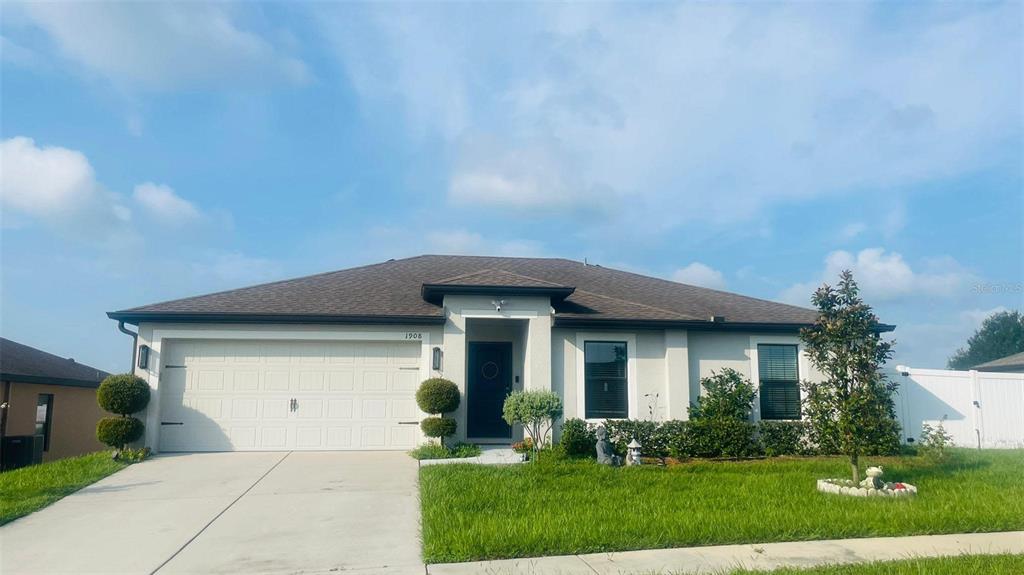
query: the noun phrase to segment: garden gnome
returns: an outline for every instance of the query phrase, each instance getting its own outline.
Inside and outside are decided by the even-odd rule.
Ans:
[[[605,465],[617,466],[621,464],[621,459],[612,450],[611,446],[607,440],[607,429],[603,426],[598,426],[595,433],[597,439],[596,444],[596,451],[598,463]]]

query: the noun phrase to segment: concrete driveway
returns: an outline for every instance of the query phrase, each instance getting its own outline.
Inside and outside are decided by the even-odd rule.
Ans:
[[[165,455],[127,468],[36,513],[0,528],[0,571],[3,575],[66,573],[142,574],[227,573],[424,573],[420,550],[417,463],[402,452],[278,452]]]

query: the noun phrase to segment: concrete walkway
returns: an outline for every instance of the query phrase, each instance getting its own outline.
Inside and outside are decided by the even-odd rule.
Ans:
[[[158,575],[213,573],[425,573],[420,554],[416,462],[401,452],[279,452],[275,453],[222,453],[166,455],[129,467],[43,509],[0,528],[0,571],[3,575],[83,573]]]
[[[632,573],[719,573],[741,568],[768,570],[781,567],[806,567],[834,563],[847,563],[969,554],[1024,553],[1024,531],[1012,532],[853,539],[702,547],[563,556],[481,562],[428,565],[427,573],[439,575],[456,575],[485,573],[489,575],[570,575],[574,574],[605,575]]]

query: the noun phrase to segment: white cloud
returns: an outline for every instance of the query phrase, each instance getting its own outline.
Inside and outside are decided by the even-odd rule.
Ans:
[[[854,239],[866,231],[867,227],[865,223],[861,222],[852,222],[842,228],[839,235],[842,240],[849,240]]]
[[[261,85],[271,82],[301,83],[308,79],[309,71],[302,61],[283,53],[258,33],[242,28],[241,6],[228,4],[132,2],[120,3],[83,2],[79,3],[32,3],[19,6],[28,20],[47,32],[65,57],[79,63],[119,84],[157,90],[196,86],[215,86]]]
[[[38,146],[32,138],[18,136],[0,142],[0,198],[5,211],[10,210],[39,219],[51,225],[68,229],[96,228],[100,226],[129,220],[131,216],[129,209],[121,204],[118,197],[103,190],[96,180],[94,170],[86,157],[78,151],[56,146]]]
[[[799,305],[808,305],[813,291],[823,283],[835,285],[842,270],[851,270],[866,300],[870,303],[898,300],[903,298],[950,297],[963,293],[969,283],[976,280],[975,276],[951,258],[939,258],[926,260],[915,271],[904,259],[900,253],[887,252],[882,248],[868,248],[855,254],[843,250],[831,252],[825,259],[825,265],[819,280],[795,284],[782,292],[778,299]]]
[[[677,282],[715,289],[724,289],[726,286],[726,282],[721,272],[699,262],[693,262],[685,267],[677,270],[672,275],[672,280]]]
[[[1021,42],[1018,10],[1013,4],[953,12],[942,6],[916,5],[911,16],[880,27],[872,5],[686,4],[650,6],[590,4],[507,6],[479,12],[468,7],[383,4],[356,10],[338,6],[320,7],[325,34],[363,98],[364,112],[392,122],[396,102],[412,132],[432,135],[452,158],[449,197],[459,205],[488,201],[505,206],[590,209],[591,190],[614,190],[616,215],[638,230],[663,229],[694,219],[727,223],[761,216],[766,206],[870,189],[894,190],[963,173],[1007,159],[1006,139],[1019,133],[1021,85],[1005,79],[1019,77]],[[489,162],[474,157],[475,149],[464,144],[468,132],[496,143]],[[896,212],[884,226],[891,234],[904,225]]]
[[[161,185],[147,182],[134,187],[133,199],[145,210],[151,215],[162,222],[176,224],[190,223],[201,218],[201,213],[193,204],[177,195],[172,188],[166,185]]]

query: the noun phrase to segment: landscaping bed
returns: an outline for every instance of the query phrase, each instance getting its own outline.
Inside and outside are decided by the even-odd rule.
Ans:
[[[543,460],[525,465],[491,467],[466,465],[427,467],[420,471],[424,560],[430,563],[704,545],[943,533],[1024,530],[1024,482],[1020,482],[1020,470],[1024,468],[1024,451],[955,450],[942,462],[922,457],[873,457],[864,463],[885,465],[886,473],[919,487],[918,497],[903,499],[838,497],[816,491],[816,478],[841,476],[849,470],[847,460],[838,457],[790,458],[729,462],[696,461],[665,467],[608,468],[589,461]]]
[[[126,463],[113,460],[110,452],[98,452],[83,456],[59,460],[0,473],[0,525],[4,524],[40,509],[56,501],[125,467]]]

